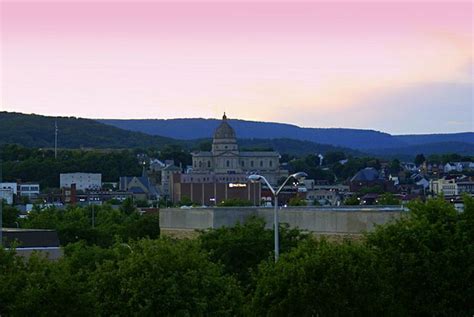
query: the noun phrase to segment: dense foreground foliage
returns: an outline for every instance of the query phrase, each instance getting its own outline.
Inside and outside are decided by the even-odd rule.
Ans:
[[[262,219],[251,219],[242,225],[202,232],[196,240],[175,240],[164,238],[141,238],[131,236],[127,243],[119,239],[110,246],[98,246],[96,242],[85,239],[65,245],[65,257],[56,262],[50,262],[38,256],[26,261],[15,256],[13,251],[0,250],[0,316],[17,315],[124,315],[233,316],[237,315],[254,316],[357,316],[370,315],[472,316],[474,312],[474,200],[466,197],[464,212],[460,213],[441,199],[413,203],[408,214],[400,219],[379,227],[359,240],[334,242],[314,238],[297,230],[281,226],[282,254],[277,264],[272,261],[273,231],[265,229]]]

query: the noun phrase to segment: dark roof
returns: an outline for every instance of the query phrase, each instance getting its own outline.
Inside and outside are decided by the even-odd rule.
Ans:
[[[173,165],[169,165],[164,168],[162,169],[165,170],[176,171],[180,171],[181,169],[180,167]]]
[[[371,167],[368,167],[363,169],[358,172],[352,177],[351,181],[374,181],[379,179],[379,173],[376,169]]]
[[[133,188],[129,188],[129,191],[135,194],[143,194],[146,192],[140,187],[131,187]]]
[[[278,157],[280,156],[278,152],[272,151],[243,151],[239,152],[238,156],[243,157]],[[213,156],[212,152],[196,152],[192,154],[195,157],[211,157]],[[223,154],[227,153],[234,154],[233,152],[229,151]]]
[[[16,248],[28,247],[59,247],[60,244],[56,230],[36,229],[18,229],[2,228],[4,247],[10,247],[16,243],[17,243]]]
[[[204,157],[210,157],[212,156],[212,152],[202,151],[200,152],[196,152],[192,153],[192,156],[199,157],[203,156]]]
[[[279,153],[278,152],[270,151],[264,151],[254,152],[250,151],[248,152],[241,152],[240,151],[239,156],[246,157],[279,157]]]

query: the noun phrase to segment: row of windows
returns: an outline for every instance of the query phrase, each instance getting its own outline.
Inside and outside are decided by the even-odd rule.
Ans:
[[[39,191],[39,187],[37,186],[21,186],[21,189],[19,190],[24,191]]]
[[[231,164],[229,159],[226,162],[226,167],[230,167]],[[201,161],[200,160],[198,164],[200,169],[201,168],[203,167],[203,162]],[[211,161],[207,161],[207,168],[211,168]],[[250,161],[250,167],[254,167],[254,160]],[[260,167],[263,167],[264,165],[264,161],[260,161],[259,163]],[[241,161],[241,166],[244,167],[245,167],[245,161]],[[273,161],[269,161],[269,166],[272,167],[273,167]],[[195,167],[197,167],[195,161],[194,166]]]
[[[231,181],[238,182],[245,182],[249,180],[245,177],[219,177],[215,179],[218,181],[224,181],[231,182]],[[210,178],[205,178],[207,177],[201,178],[195,178],[191,177],[183,182],[196,182],[198,183],[203,182],[210,181]]]

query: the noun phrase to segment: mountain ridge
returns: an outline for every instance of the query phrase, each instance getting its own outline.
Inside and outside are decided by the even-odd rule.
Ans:
[[[189,128],[193,130],[192,138],[186,140],[148,134],[143,132],[131,131],[89,119],[73,117],[56,117],[8,112],[0,112],[0,144],[17,144],[28,147],[41,147],[50,148],[54,146],[54,124],[58,121],[59,135],[58,147],[71,148],[86,148],[111,149],[155,147],[160,149],[167,145],[178,145],[185,149],[192,150],[198,148],[201,142],[212,142],[212,135],[220,120],[204,119],[200,120],[198,125],[192,123],[194,119],[186,119],[178,121],[170,119],[165,129],[169,132],[188,133]],[[292,125],[273,123],[257,124],[257,128],[262,129],[263,133],[251,135],[252,128],[257,123],[240,120],[240,124],[234,124],[231,119],[231,125],[236,126],[238,141],[241,146],[253,148],[271,148],[283,154],[302,155],[320,153],[324,154],[328,151],[342,151],[348,154],[357,156],[374,155],[382,157],[411,157],[419,153],[429,154],[456,153],[466,155],[474,155],[474,133],[437,134],[433,136],[442,138],[440,142],[432,142],[433,135],[417,135],[417,139],[411,139],[404,136],[394,136],[373,131],[351,129],[333,128],[328,130],[333,134],[321,140],[324,136],[319,135],[320,142],[305,140],[306,128],[298,128],[296,133]],[[342,137],[347,141],[345,146],[333,140]],[[137,128],[147,131],[139,126],[141,122],[133,121]],[[272,132],[275,127],[279,129],[277,134]],[[328,132],[326,128],[317,131]],[[356,146],[363,142],[364,147]],[[246,132],[239,134],[240,129]],[[149,119],[153,124],[155,119]]]
[[[474,144],[474,132],[440,134],[402,135],[394,135],[374,130],[342,128],[303,128],[292,124],[271,122],[250,121],[237,119],[229,119],[229,123],[233,126],[239,138],[257,138],[262,139],[287,138],[313,142],[321,144],[327,144],[361,150],[400,148],[409,145],[448,142],[460,142]],[[189,119],[101,119],[97,121],[131,131],[138,131],[153,135],[160,135],[185,140],[197,138],[209,138],[221,120],[215,119]]]

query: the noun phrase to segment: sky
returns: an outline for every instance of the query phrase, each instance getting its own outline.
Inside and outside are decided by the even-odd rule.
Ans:
[[[151,1],[82,1],[0,0],[1,34],[0,109],[6,111],[92,118],[219,118],[225,110],[229,118],[249,120],[284,122],[306,127],[339,127],[372,129],[398,134],[474,131],[473,74],[473,3],[469,1],[362,1],[358,0],[334,1],[226,1]]]

